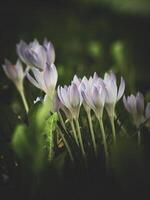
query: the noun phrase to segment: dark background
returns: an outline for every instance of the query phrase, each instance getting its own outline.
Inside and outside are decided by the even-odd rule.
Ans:
[[[146,100],[150,100],[150,10],[150,0],[123,0],[125,1],[117,0],[57,0],[49,1],[43,0],[17,1],[1,1],[0,6],[0,65],[4,64],[4,58],[8,58],[15,63],[17,58],[16,49],[16,44],[22,39],[29,42],[36,38],[41,42],[46,37],[53,42],[56,52],[56,64],[59,75],[59,84],[69,83],[75,73],[80,76],[93,74],[96,70],[102,77],[105,71],[112,69],[118,74],[123,75],[126,81],[127,93],[140,91],[144,93]],[[11,177],[18,176],[14,172],[13,154],[10,148],[10,143],[15,126],[19,123],[22,118],[17,116],[24,116],[24,109],[19,95],[11,81],[7,79],[1,67],[0,69],[0,160],[0,170],[1,174],[7,174]],[[25,79],[25,90],[29,105],[33,104],[33,99],[42,94]],[[13,189],[13,183],[12,179],[8,185]],[[132,191],[132,183],[130,183],[131,189]],[[130,177],[125,174],[124,177]],[[1,158],[3,154],[4,159]],[[57,189],[57,181],[56,186]]]
[[[65,1],[61,0],[49,1],[44,0],[40,1],[30,0],[32,1],[4,1],[0,6],[0,63],[3,64],[5,56],[15,62],[17,58],[15,50],[15,45],[22,39],[28,42],[36,38],[42,43],[44,37],[46,37],[53,42],[56,50],[56,62],[60,75],[59,79],[65,82],[71,79],[74,73],[82,76],[84,74],[90,74],[96,71],[102,75],[107,70],[111,68],[124,74],[125,73],[128,84],[128,75],[132,80],[130,86],[135,89],[137,88],[143,92],[147,92],[150,84],[149,75],[149,71],[150,61],[149,57],[150,47],[150,2],[145,0],[132,1],[108,0],[76,0]],[[4,75],[1,71],[1,79],[4,79]],[[132,72],[133,77],[130,77]]]
[[[96,70],[101,77],[105,71],[112,69],[117,73],[124,76],[126,83],[126,93],[142,91],[149,102],[150,98],[150,92],[149,94],[150,83],[150,1],[146,0],[139,0],[133,1],[127,0],[123,1],[119,0],[72,0],[65,1],[61,0],[49,1],[44,0],[16,1],[6,1],[0,2],[0,65],[4,64],[4,59],[8,57],[14,64],[17,59],[16,48],[16,44],[22,39],[29,42],[36,38],[41,42],[46,37],[53,42],[56,52],[56,65],[58,70],[59,76],[58,84],[68,84],[75,73],[79,76],[88,75],[92,75]],[[9,138],[15,126],[18,122],[18,112],[20,116],[24,111],[20,97],[13,84],[5,75],[1,66],[0,71],[0,113],[4,113],[0,116],[1,132],[0,134]],[[26,80],[25,81],[25,91],[29,105],[33,104],[33,99],[42,94]]]

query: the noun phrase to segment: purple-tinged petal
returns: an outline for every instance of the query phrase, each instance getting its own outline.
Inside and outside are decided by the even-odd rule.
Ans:
[[[46,52],[47,56],[47,63],[50,65],[55,62],[55,52],[54,47],[52,43],[47,41],[47,39],[45,39],[43,43],[43,46]]]
[[[26,63],[25,52],[26,48],[27,50],[28,45],[22,40],[19,42],[20,43],[16,45],[16,47],[17,53],[20,59],[25,63]]]
[[[24,75],[23,68],[21,61],[18,59],[16,63],[16,67],[17,75],[20,79],[23,79]]]
[[[93,80],[96,81],[97,81],[98,77],[99,78],[97,73],[95,72],[94,71]]]
[[[42,71],[40,71],[36,68],[32,68],[32,71],[36,80],[37,81],[39,86],[41,89],[42,90],[46,93],[47,93],[47,89],[44,81],[44,72]]]
[[[56,86],[57,82],[58,76],[57,70],[54,64],[50,65],[52,66],[47,65],[44,71],[44,81],[46,86],[48,90],[50,89],[54,90]]]
[[[3,65],[3,68],[5,72],[8,77],[9,78],[13,80],[14,80],[18,78],[17,70],[16,69],[16,65],[13,65],[9,60],[5,59],[5,65]]]
[[[71,107],[68,94],[68,91],[67,91],[63,88],[61,86],[60,90],[62,101],[63,104],[69,109]]]
[[[136,99],[137,111],[139,114],[143,114],[144,112],[144,97],[142,93],[138,92],[136,96]]]
[[[81,79],[78,78],[77,75],[74,75],[72,82],[72,83],[76,84],[77,87],[79,87],[81,82]]]
[[[41,89],[37,81],[28,73],[27,72],[27,77],[30,82],[36,87],[40,89]]]
[[[88,95],[87,94],[85,91],[82,91],[81,94],[83,99],[90,108],[93,108],[93,102],[90,96]]]
[[[123,102],[125,107],[128,112],[131,112],[130,108],[128,104],[128,102],[124,94],[123,98]]]
[[[146,118],[150,118],[150,102],[148,102],[146,107],[145,114]]]
[[[121,98],[124,92],[125,88],[125,82],[123,78],[121,76],[121,80],[119,88],[117,97],[117,101]]]
[[[74,107],[75,107],[79,106],[81,102],[80,95],[79,91],[76,85],[76,84],[73,83],[70,88],[70,104]]]
[[[134,95],[130,95],[130,97],[126,100],[128,100],[128,104],[132,113],[135,114],[137,114],[136,101],[136,99]]]

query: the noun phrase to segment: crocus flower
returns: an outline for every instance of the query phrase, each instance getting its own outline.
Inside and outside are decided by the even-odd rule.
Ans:
[[[82,98],[80,93],[75,83],[72,83],[71,85],[67,87],[68,86],[64,86],[64,88],[59,86],[57,91],[58,95],[59,98],[62,104],[64,105],[65,113],[66,114],[68,118],[73,118],[75,119],[79,117],[80,105],[81,107],[82,102]]]
[[[54,47],[52,43],[46,39],[45,39],[43,43],[43,46],[46,52],[47,58],[47,63],[50,65],[55,62],[55,52]]]
[[[39,44],[39,42],[35,39],[34,41],[28,44],[27,44],[23,41],[21,40],[19,44],[17,44],[17,52],[20,58],[24,63],[30,67],[35,67],[41,70],[43,70],[44,69],[46,65],[47,57],[46,52],[43,46]]]
[[[95,72],[92,78],[91,76],[88,80],[85,76],[84,76],[82,80],[81,81],[80,86],[79,84],[79,89],[82,95],[83,99],[83,105],[87,113],[88,112],[93,108],[94,108],[94,104],[92,107],[93,96],[92,98],[93,94],[93,90],[97,91],[96,90],[96,88],[94,89],[94,87],[97,87],[98,87],[98,86],[102,80],[102,78],[101,80]]]
[[[108,114],[110,117],[114,117],[115,111],[115,106],[118,101],[119,101],[123,94],[125,89],[125,82],[123,78],[121,76],[121,80],[120,85],[118,90],[117,83],[117,82],[115,74],[111,72],[112,73],[105,73],[104,78],[104,82],[106,89],[106,98],[105,103],[106,109],[108,113]]]
[[[145,110],[145,116],[146,120],[149,120],[146,124],[146,126],[150,128],[150,106],[150,102],[148,102]]]
[[[79,88],[81,83],[81,79],[77,77],[79,76],[75,75],[74,75],[73,79],[71,83],[77,84],[75,85]]]
[[[102,118],[104,105],[105,104],[106,90],[103,81],[99,78],[93,79],[94,80],[90,79],[89,78],[89,83],[86,84],[86,78],[84,81],[86,85],[85,84],[85,89],[81,91],[85,103],[84,105],[86,110],[88,110],[88,107],[94,111],[96,115],[97,119]],[[91,83],[90,81],[91,80]]]
[[[51,66],[47,65],[46,66],[44,70],[45,71],[41,71],[36,68],[32,68],[32,70],[34,77],[33,77],[28,73],[27,72],[27,77],[32,84],[38,88],[42,90],[47,94],[51,94],[51,92],[54,92],[57,82],[58,76],[57,70],[54,64],[51,64]]]
[[[12,64],[9,60],[5,59],[5,64],[2,66],[4,71],[6,75],[15,85],[19,91],[22,90],[23,90],[23,82],[24,76],[23,67],[20,61],[21,60],[17,60],[16,64]]]
[[[144,122],[144,99],[143,95],[139,92],[138,92],[135,97],[133,94],[132,94],[126,98],[124,95],[123,100],[123,102],[126,109],[132,116],[134,121],[134,125],[135,124],[137,128],[138,126],[139,128],[140,124]],[[148,107],[149,107],[148,105],[147,109],[148,111]],[[147,114],[147,111],[146,112]]]

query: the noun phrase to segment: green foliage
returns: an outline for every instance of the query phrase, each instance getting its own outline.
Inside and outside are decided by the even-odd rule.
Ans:
[[[53,136],[56,126],[56,122],[57,124],[58,117],[57,113],[52,114],[46,121],[45,124],[44,132],[46,136],[46,147],[48,151],[48,160],[52,161],[50,160],[52,160],[54,155],[52,154],[54,154],[53,150],[54,146],[54,134]]]
[[[27,126],[23,124],[21,124],[17,126],[14,132],[14,134],[12,140],[12,144],[15,151],[20,158],[23,158],[25,156],[25,152],[27,152],[30,147],[28,143],[27,136]]]
[[[37,103],[31,110],[29,114],[29,120],[28,125],[22,124],[17,126],[14,133],[12,140],[12,144],[13,148],[16,153],[22,160],[27,167],[35,172],[39,171],[43,168],[47,161],[47,150],[48,152],[49,160],[52,160],[53,156],[53,134],[57,120],[57,115],[55,112],[54,114],[49,116],[49,110],[46,102],[45,104]]]

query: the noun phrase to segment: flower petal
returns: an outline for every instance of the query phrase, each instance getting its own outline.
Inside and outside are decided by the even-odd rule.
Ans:
[[[36,87],[40,89],[41,89],[37,81],[27,72],[26,77],[27,75],[28,80]]]
[[[76,107],[80,105],[81,104],[81,100],[79,91],[76,85],[76,84],[73,83],[70,87],[70,104],[74,107]]]
[[[43,43],[43,46],[46,52],[47,56],[47,63],[50,65],[55,62],[55,52],[53,44],[50,42],[49,43],[47,39],[45,39]]]
[[[123,102],[125,107],[128,112],[131,112],[130,107],[128,104],[128,102],[124,94],[123,98]]]
[[[54,90],[56,86],[57,82],[58,76],[57,70],[54,64],[50,65],[52,66],[47,65],[44,70],[44,81],[48,91],[50,89]]]
[[[20,43],[16,45],[16,50],[19,57],[24,63],[26,63],[25,52],[26,48],[27,50],[28,45],[22,40],[19,42]]]
[[[121,80],[119,88],[117,97],[117,101],[121,98],[124,92],[125,88],[125,82],[123,78],[121,76]]]
[[[150,102],[148,102],[146,107],[145,114],[146,118],[149,118],[150,116]]]
[[[136,99],[137,111],[139,114],[143,114],[144,112],[144,97],[142,93],[138,92],[136,96]]]

